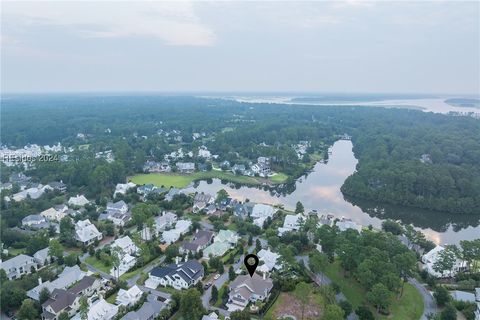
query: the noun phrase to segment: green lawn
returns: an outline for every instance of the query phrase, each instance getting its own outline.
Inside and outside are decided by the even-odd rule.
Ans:
[[[118,291],[116,292],[107,298],[106,300],[108,303],[115,304],[116,298],[118,294]]]
[[[393,301],[391,305],[390,314],[387,316],[379,316],[380,319],[399,320],[407,319],[416,320],[420,318],[424,310],[423,300],[417,289],[406,282],[404,289],[404,293],[400,299],[393,297]],[[364,302],[365,296],[365,292],[354,278],[344,278],[342,271],[338,261],[336,261],[326,267],[325,273],[331,280],[339,285],[342,291],[355,309]],[[372,312],[376,312],[372,306]]]
[[[324,272],[332,281],[339,285],[340,288],[350,303],[353,305],[354,309],[361,305],[363,301],[365,296],[365,292],[354,278],[345,278],[341,267],[338,261],[336,261],[333,263],[328,265]]]
[[[408,283],[406,283],[404,289],[402,297],[398,301],[395,297],[391,307],[391,314],[388,316],[383,316],[379,319],[399,320],[408,319],[415,320],[420,319],[424,309],[423,300],[421,295],[416,288]]]
[[[141,174],[130,177],[129,180],[138,185],[149,184],[153,184],[157,186],[184,188],[194,181],[210,179],[216,178],[236,183],[255,185],[260,183],[258,180],[252,177],[236,175],[230,172],[218,171],[213,170],[206,172],[197,172],[190,174],[164,173]]]
[[[20,254],[25,254],[26,250],[26,248],[15,248],[11,247],[7,249],[9,250],[8,251],[10,255],[15,256],[16,256]]]
[[[85,259],[85,263],[86,263],[94,267],[95,268],[100,270],[108,274],[110,273],[110,271],[111,267],[105,266],[102,261],[101,261],[97,259],[93,256],[90,256]]]
[[[277,173],[271,177],[270,176],[270,180],[273,182],[271,183],[279,184],[285,182],[288,178],[289,177],[285,174],[280,172],[278,173]]]

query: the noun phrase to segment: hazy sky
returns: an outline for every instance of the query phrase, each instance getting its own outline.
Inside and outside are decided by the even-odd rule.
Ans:
[[[480,2],[361,2],[357,1],[337,2],[141,2],[1,2],[1,86],[3,92],[100,91],[287,91],[431,93],[478,93],[480,85]]]

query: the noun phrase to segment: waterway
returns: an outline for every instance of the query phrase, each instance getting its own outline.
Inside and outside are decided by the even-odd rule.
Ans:
[[[233,197],[240,200],[248,199],[253,202],[275,204],[281,204],[288,209],[294,209],[297,201],[301,201],[307,210],[317,210],[321,213],[331,213],[338,217],[347,217],[365,226],[372,225],[379,228],[383,219],[390,219],[399,220],[403,223],[410,224],[423,231],[426,237],[438,244],[457,244],[462,240],[471,240],[480,237],[480,217],[476,216],[454,215],[442,212],[438,212],[401,207],[380,205],[371,202],[345,198],[339,189],[346,178],[354,172],[358,161],[355,157],[352,150],[352,142],[341,140],[336,142],[331,149],[331,154],[327,163],[317,163],[311,173],[298,179],[294,191],[288,194],[282,194],[253,187],[237,186],[230,184],[224,184],[218,179],[198,182],[188,188],[190,192],[201,191],[212,194],[223,188]]]

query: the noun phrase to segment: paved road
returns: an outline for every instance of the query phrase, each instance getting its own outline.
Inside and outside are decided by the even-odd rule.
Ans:
[[[408,281],[411,284],[417,289],[422,296],[424,303],[424,311],[421,320],[426,320],[428,319],[428,315],[433,314],[437,314],[438,312],[438,308],[436,303],[432,295],[425,287],[425,286],[420,283],[414,278],[409,278]]]
[[[148,288],[144,286],[140,286],[139,284],[138,288],[144,292],[147,292],[152,294],[158,297],[161,297],[165,299],[171,299],[171,294],[153,289]]]
[[[152,261],[144,267],[142,271],[146,273],[150,272],[153,268],[163,263],[166,257],[167,256],[163,256],[157,261]],[[127,283],[129,287],[135,285],[140,276],[140,273],[127,280]]]

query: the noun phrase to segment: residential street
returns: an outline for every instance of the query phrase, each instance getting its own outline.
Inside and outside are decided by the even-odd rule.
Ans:
[[[433,296],[430,293],[420,282],[414,278],[410,278],[409,277],[408,282],[414,286],[415,286],[422,296],[424,303],[424,311],[421,320],[426,320],[428,319],[428,315],[438,313],[438,307]]]

